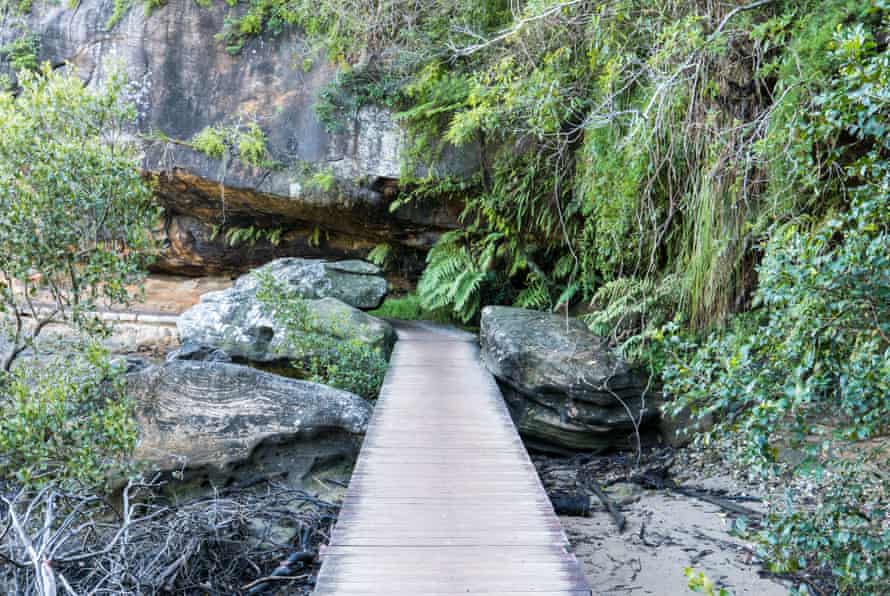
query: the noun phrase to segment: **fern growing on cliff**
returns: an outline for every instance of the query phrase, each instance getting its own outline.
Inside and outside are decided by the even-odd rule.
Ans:
[[[452,232],[444,235],[428,254],[426,268],[417,288],[424,307],[428,310],[450,309],[458,319],[464,322],[471,320],[479,309],[481,286],[487,274],[480,269],[467,246],[462,241],[465,235],[461,232]]]

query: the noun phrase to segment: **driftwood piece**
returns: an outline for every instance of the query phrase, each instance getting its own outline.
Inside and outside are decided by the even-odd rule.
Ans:
[[[598,498],[607,509],[618,529],[619,533],[623,532],[626,525],[626,518],[615,503],[609,498],[596,481],[589,477],[582,481]]]
[[[561,515],[577,517],[588,517],[590,514],[590,497],[586,494],[580,493],[555,492],[548,495],[553,506],[554,510],[557,515]]]
[[[679,486],[674,486],[676,487],[669,489],[685,496],[707,502],[719,507],[724,510],[734,514],[756,518],[762,517],[761,513],[752,509],[737,504],[727,499],[701,491],[696,489]]]
[[[738,515],[746,516],[758,519],[762,517],[761,513],[750,508],[739,505],[729,498],[719,496],[704,490],[679,485],[667,475],[667,470],[663,469],[655,472],[649,472],[633,476],[631,481],[645,488],[660,490],[669,490],[676,493],[710,503],[728,512]]]

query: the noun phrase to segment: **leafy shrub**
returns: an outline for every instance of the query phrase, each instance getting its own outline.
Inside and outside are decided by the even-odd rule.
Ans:
[[[315,320],[306,300],[298,292],[279,283],[270,275],[262,275],[256,296],[280,326],[285,329],[285,342],[290,353],[304,355],[296,358],[294,364],[310,381],[324,384],[372,399],[377,397],[388,366],[387,359],[380,349],[371,347],[360,337],[349,332],[345,325],[327,321],[322,322]]]
[[[9,63],[13,70],[17,71],[26,70],[34,71],[38,70],[38,61],[37,56],[40,49],[40,40],[36,35],[30,34],[25,34],[0,47],[0,53]]]
[[[811,234],[789,226],[776,231],[761,269],[761,285],[756,296],[763,309],[755,314],[753,324],[733,332],[716,334],[703,343],[685,341],[674,335],[668,342],[668,352],[675,360],[664,369],[665,391],[674,396],[676,412],[688,406],[699,417],[713,412],[722,421],[709,436],[733,437],[736,444],[735,458],[750,469],[772,474],[784,469],[825,481],[824,494],[815,507],[800,507],[791,497],[785,510],[774,513],[761,534],[767,557],[779,571],[802,569],[811,556],[832,573],[843,594],[883,594],[888,589],[890,534],[884,527],[887,512],[882,509],[890,483],[868,472],[869,465],[882,463],[884,455],[865,446],[856,448],[857,466],[843,463],[844,441],[857,442],[883,435],[890,429],[890,233],[890,216],[884,195],[858,200],[849,214],[828,221]],[[784,446],[798,450],[804,457],[793,466],[779,457]]]
[[[267,157],[266,139],[264,133],[257,123],[252,122],[245,124],[239,124],[231,126],[217,126],[207,127],[198,132],[192,139],[190,143],[194,149],[214,159],[221,160],[225,163],[229,157],[236,157],[245,163],[257,167],[265,165]]]
[[[714,412],[720,424],[704,438],[727,435],[736,443],[734,457],[752,470],[771,475],[783,471],[809,478],[819,489],[815,503],[800,503],[790,491],[784,508],[775,508],[758,533],[764,554],[776,571],[789,572],[815,565],[833,578],[839,592],[847,594],[886,594],[890,586],[890,535],[886,507],[890,484],[882,474],[872,474],[868,467],[882,464],[886,455],[866,442],[890,431],[890,245],[890,145],[886,144],[890,117],[890,57],[860,23],[837,29],[824,66],[834,73],[808,107],[808,111],[791,125],[806,151],[792,151],[790,160],[806,160],[795,167],[818,164],[820,176],[809,176],[807,187],[837,201],[837,192],[849,201],[849,206],[815,223],[806,217],[773,227],[765,244],[754,311],[732,330],[715,333],[705,341],[683,339],[676,326],[670,327],[666,347],[665,390],[675,397],[674,409],[689,408],[700,416]],[[795,449],[801,457],[780,458],[782,448]]]
[[[367,68],[342,69],[331,82],[322,89],[314,108],[321,122],[329,132],[339,132],[347,121],[356,117],[361,108],[368,105],[394,107],[400,102],[401,84],[397,76]]]
[[[112,362],[106,352],[96,347],[90,347],[64,360],[24,365],[6,376],[0,389],[0,475],[14,477],[24,485],[63,484],[75,483],[96,487],[106,481],[109,473],[122,471],[125,467],[124,460],[136,445],[137,430],[130,403],[125,396],[123,366],[118,362]]]
[[[135,108],[127,99],[131,90],[124,78],[112,73],[101,90],[87,89],[76,76],[52,70],[47,63],[40,72],[19,71],[19,94],[0,93],[0,242],[0,329],[9,339],[0,356],[0,369],[8,370],[17,356],[23,352],[49,323],[64,323],[82,332],[99,335],[107,329],[93,314],[100,308],[129,302],[132,285],[140,282],[156,245],[150,233],[158,213],[139,167],[140,156],[133,140],[123,132],[134,120]],[[54,306],[41,309],[39,301],[49,302]]]

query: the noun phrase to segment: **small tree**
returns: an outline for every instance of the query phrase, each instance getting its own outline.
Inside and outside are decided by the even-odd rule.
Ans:
[[[8,371],[16,358],[29,347],[49,323],[64,323],[90,335],[106,331],[94,313],[98,307],[125,303],[129,300],[128,285],[141,281],[152,242],[150,231],[155,216],[150,190],[138,170],[138,151],[124,127],[135,118],[135,108],[126,101],[127,85],[122,75],[113,75],[101,90],[86,89],[78,78],[46,67],[36,73],[21,71],[18,94],[0,93],[0,218],[0,325],[5,329],[9,345],[0,347],[0,370]]]

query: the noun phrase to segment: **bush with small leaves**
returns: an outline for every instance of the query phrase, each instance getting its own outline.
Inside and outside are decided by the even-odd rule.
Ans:
[[[102,486],[111,474],[118,474],[126,469],[126,459],[136,444],[137,429],[130,402],[125,396],[123,363],[119,360],[111,360],[107,352],[93,345],[68,356],[60,356],[54,360],[24,363],[13,372],[7,374],[0,389],[0,476],[13,477],[25,486],[40,486],[45,484]]]
[[[128,98],[131,88],[123,77],[113,73],[99,89],[89,89],[74,75],[52,70],[47,63],[39,72],[19,71],[17,94],[0,92],[0,221],[0,331],[9,341],[0,348],[0,369],[9,370],[14,360],[34,342],[43,329],[51,323],[64,323],[86,334],[100,334],[108,329],[94,313],[101,308],[128,303],[131,298],[132,286],[142,281],[155,246],[151,231],[158,215],[149,186],[141,174],[138,148],[126,132],[135,117],[135,110]]]

